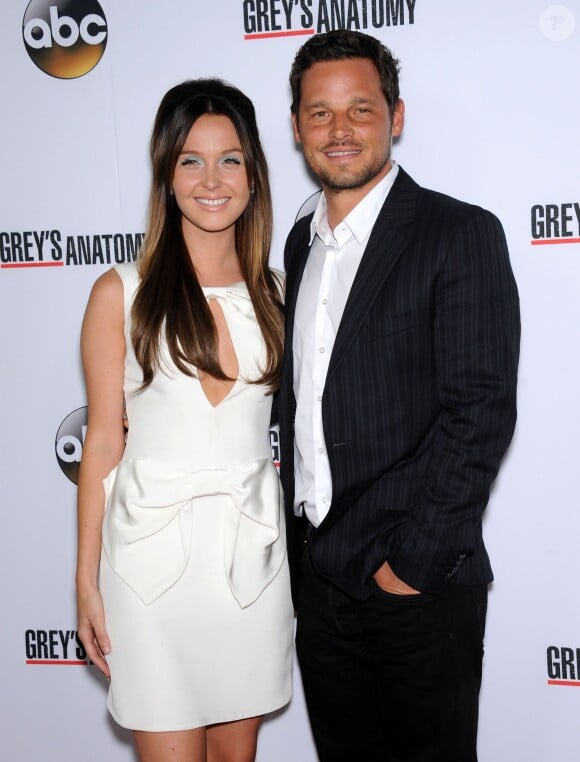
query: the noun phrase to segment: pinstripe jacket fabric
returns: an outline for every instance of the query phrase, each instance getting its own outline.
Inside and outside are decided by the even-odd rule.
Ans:
[[[516,388],[520,330],[518,297],[502,227],[490,212],[420,187],[401,169],[375,224],[348,299],[332,353],[322,403],[323,424],[334,489],[330,511],[311,540],[312,561],[319,573],[360,600],[371,594],[366,581],[386,559],[399,577],[416,589],[435,592],[445,583],[482,584],[493,578],[482,536],[482,515],[502,457],[512,437],[516,418]],[[290,567],[296,593],[302,532],[294,513],[293,424],[296,406],[293,390],[292,339],[296,299],[309,249],[310,216],[299,221],[289,235],[285,248],[286,282],[286,349],[279,405],[282,480],[285,494]]]

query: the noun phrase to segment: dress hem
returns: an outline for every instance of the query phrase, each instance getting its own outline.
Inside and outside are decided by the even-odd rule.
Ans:
[[[192,730],[212,725],[238,721],[260,716],[265,716],[286,707],[290,702],[292,698],[292,691],[290,691],[288,696],[280,702],[277,702],[273,707],[263,708],[259,708],[254,711],[246,711],[237,716],[230,716],[217,718],[213,718],[209,721],[197,723],[193,722],[171,727],[138,727],[133,724],[129,724],[121,720],[109,706],[107,707],[111,716],[118,725],[123,728],[131,731],[156,732],[176,732],[188,730]]]

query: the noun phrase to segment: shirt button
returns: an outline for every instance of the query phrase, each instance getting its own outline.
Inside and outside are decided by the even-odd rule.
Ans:
[[[326,497],[323,497],[322,499],[322,503],[326,504],[328,501]]]
[[[323,453],[324,449],[323,447],[319,447],[318,450],[319,453]]]
[[[328,303],[328,300],[325,298],[322,299],[322,304],[325,305]]]
[[[322,400],[322,396],[320,395],[318,395],[316,399],[317,399],[317,401],[321,402]]]
[[[324,354],[325,350],[324,346],[319,348],[319,353]]]

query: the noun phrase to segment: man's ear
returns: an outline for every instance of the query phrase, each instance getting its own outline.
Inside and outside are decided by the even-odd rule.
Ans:
[[[301,143],[299,130],[298,123],[298,119],[297,114],[293,113],[291,115],[294,138],[296,142],[296,143],[300,144]]]
[[[399,99],[396,104],[393,115],[391,132],[393,137],[399,137],[402,133],[404,127],[405,111],[405,105],[403,100]]]

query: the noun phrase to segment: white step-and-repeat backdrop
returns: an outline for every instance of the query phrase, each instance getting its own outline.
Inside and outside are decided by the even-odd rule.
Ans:
[[[484,527],[497,578],[491,590],[481,711],[480,754],[481,762],[577,762],[580,697],[580,502],[578,485],[580,410],[580,7],[576,0],[552,6],[544,0],[179,0],[9,0],[0,9],[0,214],[1,428],[0,493],[3,529],[0,533],[2,678],[0,715],[2,758],[10,761],[123,762],[135,759],[128,734],[115,727],[105,713],[105,684],[87,662],[76,637],[73,581],[75,557],[75,474],[82,451],[85,397],[78,350],[80,322],[92,282],[110,265],[134,258],[142,237],[149,180],[147,146],[155,110],[166,89],[186,78],[218,75],[243,88],[255,102],[271,171],[275,209],[274,265],[281,266],[284,238],[303,202],[316,190],[291,136],[287,74],[296,49],[313,33],[343,26],[368,32],[383,40],[402,61],[402,93],[407,105],[407,128],[394,149],[395,158],[422,184],[491,208],[504,222],[521,296],[523,327],[518,428],[492,496]],[[298,677],[292,706],[265,722],[259,744],[259,762],[315,761]]]

